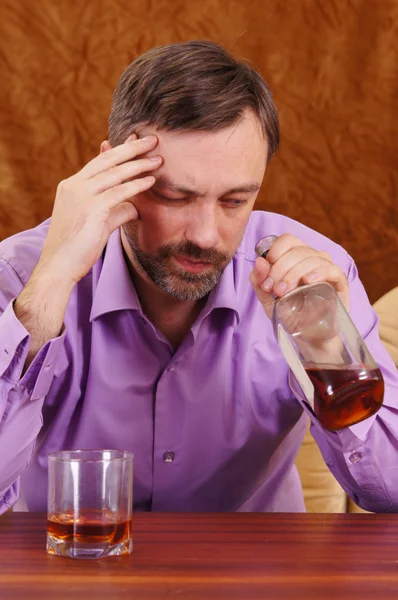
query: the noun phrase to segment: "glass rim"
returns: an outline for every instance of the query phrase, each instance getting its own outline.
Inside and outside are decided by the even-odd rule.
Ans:
[[[115,449],[92,449],[89,448],[85,449],[63,450],[48,453],[48,459],[53,459],[64,462],[113,462],[118,461],[131,460],[134,458],[134,454],[130,451]],[[112,455],[108,457],[102,456],[105,453],[109,453]],[[98,454],[98,457],[93,455]]]

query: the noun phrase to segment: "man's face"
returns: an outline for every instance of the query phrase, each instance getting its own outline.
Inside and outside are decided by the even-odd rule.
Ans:
[[[142,219],[128,223],[123,228],[123,242],[128,255],[139,274],[155,283],[162,291],[181,300],[197,300],[206,296],[217,283],[225,267],[232,258],[240,243],[263,178],[266,166],[267,148],[260,125],[252,113],[248,111],[239,123],[218,132],[175,132],[159,131],[149,126],[136,129],[139,137],[155,133],[159,141],[157,146],[149,155],[160,155],[164,159],[161,167],[153,173],[157,181],[151,189],[137,196],[134,203]]]

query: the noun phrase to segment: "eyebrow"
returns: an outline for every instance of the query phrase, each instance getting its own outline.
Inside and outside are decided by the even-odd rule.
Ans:
[[[190,196],[201,197],[205,195],[198,192],[194,190],[178,184],[170,180],[164,176],[157,176],[155,186],[157,185],[168,189],[175,192]],[[260,188],[262,184],[255,182],[250,182],[230,189],[224,192],[222,196],[239,193],[253,193],[257,192]]]

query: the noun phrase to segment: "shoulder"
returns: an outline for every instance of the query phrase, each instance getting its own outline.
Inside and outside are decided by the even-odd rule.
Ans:
[[[6,270],[13,269],[24,285],[29,278],[40,257],[51,219],[48,219],[36,227],[16,234],[0,242],[0,268]]]
[[[278,236],[288,233],[297,237],[309,246],[319,251],[323,251],[328,253],[336,264],[340,266],[347,274],[350,269],[353,262],[351,258],[344,248],[318,232],[295,220],[285,216],[264,211],[253,211],[250,218],[245,234],[239,247],[237,253],[238,259],[246,261],[252,265],[256,259],[255,248],[256,243],[263,237],[272,234]]]

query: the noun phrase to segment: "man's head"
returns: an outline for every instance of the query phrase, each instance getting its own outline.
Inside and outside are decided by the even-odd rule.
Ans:
[[[264,175],[266,164],[279,146],[279,131],[277,114],[269,88],[260,75],[245,63],[236,61],[224,48],[211,42],[197,41],[156,48],[139,57],[124,72],[115,91],[109,121],[109,142],[113,146],[123,143],[133,131],[140,137],[154,133],[160,142],[151,154],[161,154],[163,164],[154,174],[157,180],[154,186],[134,200],[142,220],[129,223],[122,229],[134,261],[148,277],[165,292],[177,298],[195,300],[205,296],[216,284],[223,270],[233,256],[240,243]]]

